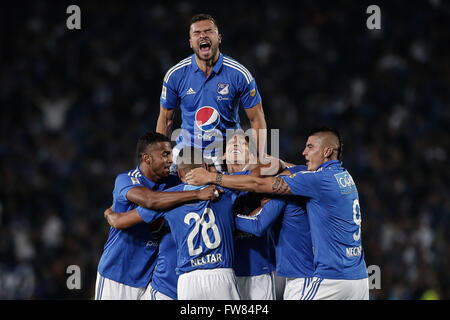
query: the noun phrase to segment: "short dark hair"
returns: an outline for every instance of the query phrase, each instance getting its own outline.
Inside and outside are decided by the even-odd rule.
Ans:
[[[209,20],[213,22],[213,23],[216,27],[219,30],[218,25],[215,19],[209,14],[201,13],[202,14],[197,14],[192,17],[190,23],[189,27],[190,26],[194,23],[198,22],[199,21]]]
[[[178,168],[184,172],[185,174],[191,170],[195,168],[204,166],[205,162],[203,155],[202,149],[190,146],[186,146],[182,148],[177,158],[177,164]],[[200,160],[200,162],[196,162],[196,160]]]
[[[343,145],[343,140],[341,135],[337,129],[333,127],[325,126],[319,126],[309,131],[308,136],[309,137],[318,133],[330,133],[334,135],[338,140],[337,157],[339,161],[342,161]]]
[[[154,144],[158,142],[171,142],[171,140],[166,136],[162,134],[155,132],[148,132],[139,137],[137,144],[136,151],[136,155],[139,163],[141,162],[142,154],[146,152],[147,147]]]

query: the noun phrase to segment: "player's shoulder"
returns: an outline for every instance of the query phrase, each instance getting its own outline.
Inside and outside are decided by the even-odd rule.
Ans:
[[[253,80],[253,77],[249,70],[246,67],[236,60],[226,55],[223,55],[223,64],[224,68],[226,68],[227,72],[233,73],[240,77],[244,77],[248,84],[249,83]]]
[[[175,75],[175,76],[179,73],[180,73],[187,68],[192,64],[192,54],[184,59],[179,61],[179,62],[171,67],[166,73],[164,77],[164,82],[167,83],[171,77]]]
[[[138,185],[142,184],[142,179],[143,177],[141,172],[137,169],[134,169],[121,173],[117,175],[115,181],[116,185],[121,184],[134,184]]]

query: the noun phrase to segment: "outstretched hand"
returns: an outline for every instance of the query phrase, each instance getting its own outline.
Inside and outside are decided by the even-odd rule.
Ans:
[[[214,174],[209,172],[204,168],[195,168],[187,173],[185,178],[187,182],[191,185],[203,185],[207,184],[211,182],[209,179],[211,174]]]

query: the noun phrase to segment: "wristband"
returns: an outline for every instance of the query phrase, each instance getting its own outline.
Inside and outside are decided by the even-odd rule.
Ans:
[[[222,182],[222,178],[223,174],[219,173],[217,173],[215,183],[216,181],[216,184],[220,185]]]

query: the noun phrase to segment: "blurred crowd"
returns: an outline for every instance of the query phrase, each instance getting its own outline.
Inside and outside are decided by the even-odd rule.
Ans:
[[[189,19],[196,13],[207,12],[216,18],[223,37],[221,51],[245,65],[255,78],[262,96],[268,129],[280,128],[280,157],[292,163],[304,164],[301,154],[308,130],[319,124],[336,125],[344,137],[344,166],[350,171],[358,187],[362,213],[362,238],[366,264],[380,266],[381,288],[370,290],[371,299],[450,299],[450,173],[448,164],[450,153],[450,4],[437,0],[414,2],[308,1],[299,3],[267,1],[250,2],[234,1],[196,4],[191,2],[143,1],[120,2],[76,1],[81,9],[81,30],[67,30],[66,25],[68,3],[44,1],[3,4],[0,13],[0,284],[0,299],[93,299],[97,266],[109,229],[102,212],[111,204],[114,179],[117,174],[135,167],[134,152],[138,135],[156,128],[162,79],[168,69],[191,53],[188,42]],[[367,30],[368,4],[378,4],[381,9],[381,30]],[[69,290],[66,285],[68,265],[78,265],[81,270],[81,290]],[[242,112],[242,126],[248,128],[248,121]]]

